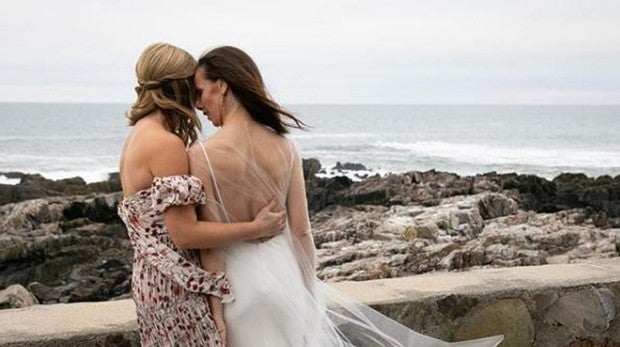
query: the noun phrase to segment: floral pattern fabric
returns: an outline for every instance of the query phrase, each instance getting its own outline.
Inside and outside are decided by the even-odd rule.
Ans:
[[[207,200],[201,181],[196,177],[188,175],[175,175],[155,178],[150,187],[124,198],[118,206],[118,213],[125,224],[134,250],[132,285],[132,293],[136,306],[141,343],[144,346],[222,346],[208,303],[208,295],[218,296],[225,303],[234,300],[228,281],[223,272],[214,273],[203,270],[200,266],[197,250],[186,250],[177,248],[171,240],[163,219],[163,214],[168,207],[177,205],[204,204]]]

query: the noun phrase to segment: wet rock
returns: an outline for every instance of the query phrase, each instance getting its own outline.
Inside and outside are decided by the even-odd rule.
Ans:
[[[519,207],[525,210],[531,210],[543,212],[555,212],[562,208],[558,207],[555,199],[556,189],[556,185],[552,182],[534,175],[527,175],[507,174],[505,175],[500,175],[496,178],[501,182],[501,186],[503,190],[509,190],[513,189],[519,191]]]
[[[116,215],[116,207],[120,198],[120,192],[95,196],[81,196],[53,197],[29,200],[0,206],[0,214],[2,225],[0,229],[0,287],[15,284],[27,285],[42,303],[66,302],[80,300],[106,300],[112,296],[121,295],[123,290],[129,290],[129,284],[118,286],[131,277],[132,248],[125,229]],[[91,294],[79,293],[71,295],[82,283],[87,283]],[[100,271],[110,271],[103,275]]]
[[[304,176],[305,181],[306,180],[312,180],[317,173],[321,170],[321,166],[320,161],[314,158],[310,158],[308,159],[302,159],[302,164]]]
[[[342,164],[341,162],[337,162],[337,163],[333,169],[334,170],[340,171],[344,170],[357,171],[367,170],[367,168],[363,165],[359,163],[346,163]]]
[[[28,285],[28,289],[42,302],[57,302],[63,294],[60,291],[54,288],[50,287],[38,282],[33,282]]]
[[[603,211],[611,218],[620,217],[620,175],[613,178],[609,176],[603,176],[596,178],[590,178],[583,174],[571,174],[568,173],[560,175],[553,179],[553,183],[557,186],[557,195],[556,200],[558,204],[564,204],[570,207],[588,207],[595,211]]]
[[[27,174],[15,172],[0,172],[0,173],[10,178],[20,178],[20,183],[13,185],[0,184],[0,205],[34,199],[56,196],[61,196],[82,195],[96,193],[109,193],[121,191],[120,179],[118,173],[111,173],[107,180],[88,184],[80,177],[69,178],[57,180],[48,179],[38,174]]]

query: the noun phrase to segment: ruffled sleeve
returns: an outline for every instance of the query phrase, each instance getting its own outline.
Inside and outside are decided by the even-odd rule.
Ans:
[[[162,274],[172,279],[182,287],[188,291],[216,296],[220,298],[224,304],[234,300],[234,296],[231,290],[229,282],[224,272],[210,272],[203,269],[192,263],[175,251],[163,244],[159,243],[155,243],[140,252],[140,256],[145,258],[145,262],[149,264]]]
[[[206,271],[190,261],[166,244],[157,239],[154,235],[144,232],[134,245],[134,250],[137,257],[144,259],[145,264],[148,264],[165,276],[170,278],[186,290],[193,292],[217,296],[225,303],[234,300],[229,283],[223,272],[212,272]],[[156,214],[161,215],[168,207],[178,205],[205,204],[208,200],[200,179],[190,175],[172,175],[174,176],[155,177],[151,186],[152,207]]]
[[[178,205],[203,204],[207,203],[207,197],[204,191],[202,181],[197,177],[189,175],[171,175],[173,176],[155,177],[152,183],[152,201],[154,211],[158,214],[163,213],[168,207]]]

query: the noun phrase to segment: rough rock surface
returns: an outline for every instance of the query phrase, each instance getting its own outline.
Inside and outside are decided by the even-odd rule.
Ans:
[[[589,178],[580,174],[563,174],[551,181],[531,175],[503,174],[490,173],[466,177],[450,173],[433,171],[375,176],[356,183],[345,177],[321,178],[315,176],[322,168],[316,158],[303,161],[309,206],[319,262],[318,275],[327,281],[362,280],[402,276],[432,271],[457,271],[480,267],[497,267],[582,262],[592,259],[617,256],[620,243],[620,177]],[[87,184],[80,178],[52,181],[38,175],[3,173],[9,177],[22,179],[18,185],[0,185],[0,289],[18,283],[28,290],[42,303],[97,301],[127,297],[130,287],[132,250],[124,227],[116,213],[116,207],[121,198],[118,174],[111,174],[107,181]]]

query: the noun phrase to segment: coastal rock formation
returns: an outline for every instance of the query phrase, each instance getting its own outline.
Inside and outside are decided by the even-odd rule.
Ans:
[[[354,182],[345,177],[321,178],[314,177],[307,181],[308,200],[311,212],[316,212],[330,205],[353,206],[361,204],[367,204],[387,206],[416,204],[426,206],[436,206],[442,199],[453,196],[475,194],[485,192],[501,192],[514,199],[522,210],[549,213],[575,208],[584,208],[590,214],[596,214],[596,222],[598,226],[620,227],[620,176],[613,178],[606,176],[590,178],[582,174],[563,174],[550,181],[533,175],[505,174],[489,173],[464,177],[451,173],[430,170],[425,172],[413,171],[401,174],[391,174],[384,177],[376,175],[359,182]],[[316,164],[304,161],[304,171],[309,173],[319,171],[309,170],[311,166],[316,168]]]
[[[335,166],[331,169],[334,170],[340,171],[344,170],[357,171],[367,170],[367,169],[363,164],[357,163],[345,163],[337,162]]]
[[[433,271],[458,271],[481,267],[499,267],[581,262],[591,259],[617,256],[620,248],[620,177],[600,177],[596,179],[577,174],[564,174],[551,181],[532,175],[502,174],[492,173],[463,177],[453,173],[432,171],[373,176],[358,183],[346,177],[321,178],[316,176],[322,166],[315,158],[302,161],[315,244],[317,248],[319,277],[327,281],[362,280],[403,276]],[[121,196],[117,173],[104,182],[87,184],[80,178],[52,181],[39,176],[12,173],[22,181],[14,186],[0,184],[0,288],[21,284],[20,292],[30,291],[40,303],[96,301],[127,297],[130,287],[132,250],[124,227],[115,211]]]
[[[91,183],[86,183],[82,178],[78,177],[56,180],[47,179],[38,174],[28,174],[17,172],[0,172],[0,175],[13,179],[20,179],[20,183],[14,185],[0,184],[0,205],[15,202],[39,198],[57,196],[82,195],[94,193],[109,193],[121,191],[120,179],[118,173],[111,173],[106,181]]]
[[[603,258],[617,256],[616,235],[620,234],[620,229],[599,229],[588,219],[583,208],[544,214],[518,210],[515,201],[500,193],[482,193],[475,195],[446,198],[439,205],[430,207],[417,205],[330,207],[316,214],[312,220],[314,237],[319,259],[319,276],[327,281],[360,280],[403,276],[431,271],[468,269],[485,266],[515,266],[578,262],[593,258]]]
[[[116,207],[121,196],[119,192],[89,198],[84,196],[57,197],[29,200],[0,206],[0,287],[5,287],[16,283],[25,286],[43,303],[90,301],[99,301],[123,294],[130,290],[129,278],[131,273],[131,261],[133,252],[125,230],[116,214]]]

